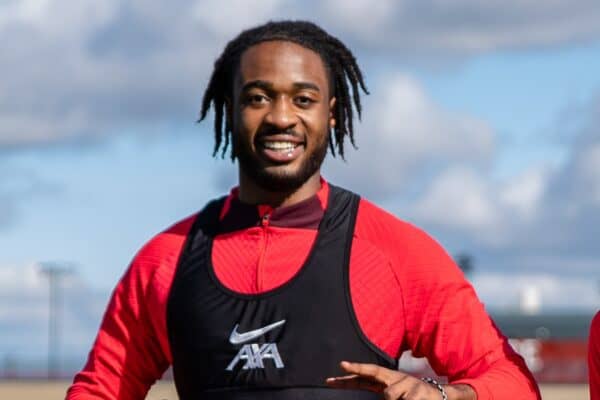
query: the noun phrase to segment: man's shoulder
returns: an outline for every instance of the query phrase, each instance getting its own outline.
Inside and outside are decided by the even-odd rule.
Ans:
[[[396,241],[401,240],[405,242],[412,242],[415,238],[424,237],[430,238],[423,230],[410,222],[399,217],[386,210],[367,199],[361,198],[359,206],[357,221],[357,236],[366,239],[378,239],[392,236]]]
[[[381,252],[398,267],[401,265],[408,270],[416,268],[423,272],[425,266],[435,267],[435,271],[443,268],[456,269],[450,257],[440,244],[435,239],[422,229],[412,223],[398,217],[367,200],[361,198],[355,232],[355,240],[367,241]]]
[[[194,213],[178,221],[162,231],[155,235],[145,243],[135,256],[134,262],[152,261],[160,263],[165,258],[177,257],[198,214]]]
[[[139,251],[136,256],[136,260],[142,260],[149,259],[154,260],[161,259],[165,257],[178,257],[181,250],[192,227],[202,212],[202,209],[176,222],[167,228],[157,234],[147,241]],[[219,204],[225,198],[223,197],[208,202],[205,208],[209,207],[212,205]]]

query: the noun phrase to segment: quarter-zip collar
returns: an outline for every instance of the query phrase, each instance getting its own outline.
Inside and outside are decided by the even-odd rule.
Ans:
[[[267,205],[254,205],[241,202],[238,195],[239,191],[238,186],[232,189],[226,201],[223,209],[221,213],[221,231],[222,233],[235,231],[261,225],[265,216],[269,221],[269,226],[275,227],[317,229],[325,211],[329,189],[328,183],[321,177],[321,187],[315,195],[300,202],[287,206],[274,208]]]

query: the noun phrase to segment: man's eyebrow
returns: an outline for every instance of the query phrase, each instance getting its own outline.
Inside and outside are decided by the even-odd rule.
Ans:
[[[320,90],[319,86],[313,83],[309,82],[298,82],[293,84],[294,88],[298,90],[303,89],[311,89],[317,91],[315,92],[320,92]]]
[[[248,82],[243,85],[242,90],[244,92],[254,88],[262,89],[266,91],[273,91],[273,83],[269,81],[259,80],[254,80]],[[310,89],[315,91],[320,92],[319,86],[313,83],[309,82],[294,82],[293,86],[295,90]]]
[[[272,90],[273,86],[272,82],[261,80],[256,80],[245,83],[243,86],[242,89],[244,92],[254,88],[262,89],[266,91],[271,90]]]

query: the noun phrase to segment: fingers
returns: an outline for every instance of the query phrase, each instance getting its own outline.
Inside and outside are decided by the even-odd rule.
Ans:
[[[416,399],[437,399],[437,397],[431,397],[431,393],[428,387],[422,385],[418,382],[413,382],[407,379],[401,381],[391,385],[384,389],[383,394],[383,398],[386,400],[392,400],[405,399],[409,400]]]
[[[386,368],[373,364],[353,363],[344,361],[340,365],[343,370],[348,373],[348,375],[330,378],[326,380],[327,385],[334,388],[348,389],[367,390],[383,394],[383,398],[387,400],[406,399],[415,399],[434,398],[436,391],[432,386],[423,382],[419,379],[399,371]]]
[[[397,370],[393,370],[379,366],[374,364],[354,363],[343,361],[340,364],[341,368],[347,373],[357,375],[377,382],[388,386],[403,379],[407,375]]]

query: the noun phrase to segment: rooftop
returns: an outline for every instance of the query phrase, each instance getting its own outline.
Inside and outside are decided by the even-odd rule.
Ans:
[[[575,313],[568,313],[536,314],[531,315],[516,313],[492,313],[491,317],[506,336],[516,338],[562,339],[587,339],[591,321],[594,315],[593,313]]]

